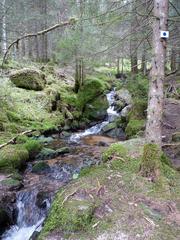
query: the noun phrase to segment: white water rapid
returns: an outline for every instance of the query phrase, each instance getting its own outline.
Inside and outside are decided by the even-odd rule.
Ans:
[[[50,206],[50,204],[48,200],[44,201],[45,208],[41,209],[36,206],[37,191],[33,191],[29,192],[22,192],[18,193],[17,200],[17,207],[18,211],[17,224],[13,226],[7,231],[3,234],[2,239],[3,240],[29,240],[35,231],[40,232],[42,224],[45,219],[46,213]]]
[[[100,133],[103,128],[104,127],[109,123],[115,119],[115,118],[120,115],[114,110],[113,102],[114,104],[115,98],[115,90],[113,90],[107,94],[106,95],[109,104],[109,108],[107,110],[108,119],[107,120],[102,122],[102,123],[97,124],[94,126],[88,129],[87,129],[83,132],[78,133],[71,135],[70,140],[70,142],[79,142],[81,138],[90,135],[95,135],[99,133]]]

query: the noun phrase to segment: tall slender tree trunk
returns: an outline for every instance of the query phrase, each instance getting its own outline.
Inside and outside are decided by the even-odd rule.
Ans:
[[[138,60],[137,53],[138,55],[137,48],[137,41],[136,32],[135,34],[134,32],[135,28],[136,30],[137,24],[137,16],[136,11],[137,11],[136,7],[137,3],[137,0],[136,0],[131,4],[133,4],[132,8],[133,16],[131,22],[131,33],[134,33],[134,34],[132,34],[130,41],[130,51],[131,67],[131,71],[133,74],[137,74],[138,72]]]
[[[141,71],[145,76],[146,74],[146,69],[147,71],[146,62],[146,44],[144,40],[143,45],[142,60]]]
[[[6,0],[2,0],[2,15],[3,13],[2,20],[2,50],[3,54],[5,54],[7,50],[7,39],[6,24]]]
[[[160,38],[160,30],[166,31],[168,27],[168,0],[154,0],[154,11],[153,34],[153,56],[152,63],[151,78],[149,92],[149,97],[147,115],[146,136],[147,142],[151,143],[155,143],[161,146],[162,141],[161,126],[162,122],[163,102],[163,87],[165,75],[165,63],[166,45],[166,41]]]
[[[117,74],[121,73],[120,72],[120,57],[118,57],[117,60]]]
[[[177,70],[176,69],[176,53],[174,49],[172,47],[171,56],[171,62],[170,67],[171,65],[171,71]]]

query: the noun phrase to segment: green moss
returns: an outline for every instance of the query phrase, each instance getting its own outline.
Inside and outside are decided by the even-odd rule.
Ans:
[[[17,145],[18,144],[22,144],[25,143],[30,139],[25,135],[20,135],[22,136],[18,136],[16,140]]]
[[[86,104],[85,109],[83,115],[83,117],[88,119],[92,121],[95,120],[104,120],[104,119],[107,114],[108,103],[107,99],[104,95],[100,95],[102,96],[98,96],[95,100],[92,101],[88,104]]]
[[[138,120],[145,119],[146,117],[147,101],[146,99],[135,98],[133,102],[133,106],[132,109],[129,114],[128,118],[131,119],[140,119]]]
[[[162,152],[160,160],[161,160],[161,162],[169,166],[170,167],[172,167],[172,165],[171,161],[168,157],[164,152]]]
[[[42,145],[38,140],[28,139],[24,145],[24,146],[27,150],[29,153],[30,158],[32,158],[40,152],[42,148]]]
[[[87,78],[83,86],[80,90],[78,94],[78,106],[82,111],[85,106],[85,105],[93,100],[97,97],[101,95],[105,90],[109,88],[108,84],[103,81],[103,80],[96,78],[91,77],[93,78],[89,79]]]
[[[10,80],[18,87],[23,88],[30,90],[40,90],[44,89],[46,81],[45,79],[45,75],[40,71],[32,69],[25,69],[27,68],[19,70],[13,72],[10,76]]]
[[[160,160],[162,153],[158,145],[154,144],[145,144],[144,147],[142,159],[141,164],[141,172],[142,176],[147,177],[155,178],[155,180],[158,176],[159,178],[161,166],[161,160]]]
[[[15,187],[19,185],[20,183],[20,181],[15,179],[9,178],[11,179],[2,180],[0,183],[5,186],[11,187]]]
[[[50,169],[49,165],[46,163],[42,161],[37,163],[33,166],[32,171],[34,173],[40,173],[49,169]]]
[[[84,168],[81,170],[79,175],[80,177],[89,176],[101,175],[101,173],[105,171],[106,167],[104,164],[102,164],[98,166],[91,166]]]
[[[128,158],[127,155],[127,149],[125,147],[118,143],[114,143],[116,144],[112,144],[107,150],[106,149],[102,156],[103,161],[105,162],[112,159],[114,157],[121,158],[125,160]]]
[[[145,120],[131,119],[128,124],[125,130],[125,132],[127,136],[128,138],[129,136],[129,138],[137,135],[138,133],[139,132],[145,129]]]
[[[8,120],[11,122],[21,122],[20,116],[16,113],[11,111],[8,111],[7,109],[6,115],[7,113]]]
[[[9,170],[18,169],[22,169],[22,168],[25,164],[28,159],[29,159],[29,155],[27,150],[23,146],[19,145],[14,145],[16,146],[8,146],[0,150],[0,170]]]
[[[63,192],[59,192],[56,197],[56,198],[53,203],[50,213],[46,221],[42,232],[40,236],[40,239],[44,239],[45,236],[50,232],[54,230],[63,231],[66,233],[70,233],[73,232],[86,230],[92,222],[94,209],[95,209],[94,204],[86,200],[84,200],[68,199],[63,205],[63,202],[66,196]]]
[[[148,97],[148,91],[149,85],[147,77],[141,74],[138,74],[134,76],[130,76],[128,79],[128,81],[126,85],[127,88],[131,93],[133,97],[141,99],[144,98],[142,99],[147,99]]]

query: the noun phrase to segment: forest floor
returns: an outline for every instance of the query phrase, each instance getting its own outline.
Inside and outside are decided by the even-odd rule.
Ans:
[[[113,160],[101,165],[85,169],[76,180],[65,186],[57,196],[40,238],[48,240],[61,240],[66,239],[79,240],[177,240],[180,235],[180,177],[179,173],[168,166],[163,171],[166,179],[163,183],[163,186],[154,183],[147,179],[140,176],[139,169],[144,139],[136,138],[125,142],[130,159],[119,158],[115,155]],[[73,94],[72,87],[69,87],[73,81],[66,82],[66,79],[58,78],[54,79],[50,74],[47,82],[51,82],[51,87],[41,92],[33,92],[22,89],[16,88],[10,83],[7,84],[7,78],[3,78],[1,84],[1,90],[7,98],[10,105],[8,109],[3,109],[5,113],[1,117],[6,131],[0,133],[0,143],[4,143],[19,132],[32,128],[36,128],[40,131],[48,130],[62,124],[64,117],[64,113],[51,111],[51,95],[46,95],[58,89],[61,94],[63,105],[68,106],[72,105],[76,99]],[[179,142],[171,142],[173,134],[180,131],[180,100],[173,98],[167,98],[165,102],[165,107],[163,123],[164,149],[172,160],[175,166],[179,167]],[[105,147],[99,147],[100,138],[92,147],[93,143],[85,142],[86,147],[90,149],[93,153],[97,155],[98,160],[102,159],[102,155],[108,149]],[[90,215],[87,215],[87,219],[83,219],[83,223],[76,218],[73,214],[72,202],[76,202],[75,209],[86,210],[90,211]],[[74,219],[76,225],[84,227],[75,231],[62,231],[62,226],[54,226],[57,222],[61,225],[68,225]],[[71,210],[67,219],[62,219],[61,205],[63,205],[63,212],[66,208]],[[73,109],[69,108],[71,114]],[[79,112],[74,112],[75,116]],[[62,72],[61,70],[58,77]]]

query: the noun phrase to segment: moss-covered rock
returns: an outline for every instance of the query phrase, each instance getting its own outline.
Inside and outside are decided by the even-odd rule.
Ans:
[[[84,230],[89,227],[92,221],[95,208],[95,206],[93,202],[89,200],[73,197],[73,193],[68,199],[67,197],[63,192],[59,192],[56,197],[56,198],[53,203],[50,213],[46,221],[42,232],[40,236],[40,239],[45,239],[44,237],[54,230],[61,231],[65,233],[70,233]],[[68,196],[69,193],[66,190],[65,192]]]
[[[127,158],[127,149],[125,147],[118,143],[114,143],[116,144],[113,144],[103,153],[102,158],[105,163],[107,161],[113,159],[113,157],[118,158],[123,158],[121,159],[126,160]]]
[[[61,148],[56,150],[56,154],[58,155],[62,155],[68,153],[70,153],[70,148],[68,147],[63,147]]]
[[[85,107],[83,115],[86,118],[92,121],[97,121],[104,120],[107,115],[108,102],[106,96],[102,95],[100,96],[99,96],[92,101],[85,105]]]
[[[36,157],[37,160],[43,160],[50,159],[56,157],[56,151],[52,149],[48,148],[43,148],[40,152]]]
[[[13,178],[7,178],[9,179],[2,180],[0,183],[2,186],[8,187],[8,189],[12,190],[16,190],[14,189],[18,190],[22,185],[21,181]]]
[[[132,98],[130,92],[126,89],[123,88],[121,89],[118,91],[117,90],[115,98],[118,102],[120,101],[125,104],[124,105],[124,106],[132,104]]]
[[[126,126],[125,132],[128,138],[130,138],[137,135],[139,132],[144,130],[145,128],[145,120],[131,119],[128,123],[127,128]]]
[[[35,163],[33,167],[32,168],[32,172],[35,173],[40,173],[45,172],[49,170],[50,170],[50,168],[48,164],[42,161],[40,162]]]
[[[93,78],[87,78],[83,86],[78,93],[78,96],[77,103],[79,107],[83,112],[86,105],[87,104],[93,102],[96,98],[104,93],[104,91],[108,89],[109,87],[109,85],[101,79],[95,78],[91,77]]]
[[[24,145],[24,146],[27,150],[29,153],[29,157],[32,159],[40,152],[42,148],[42,144],[37,140],[32,139],[28,139]]]
[[[24,68],[24,69],[19,70],[15,71],[10,74],[10,79],[17,87],[24,88],[30,90],[34,90],[36,91],[44,89],[46,82],[44,73],[41,72],[41,71],[33,69]]]
[[[18,145],[14,145],[16,146],[8,146],[0,150],[0,170],[8,170],[17,169],[21,169],[25,166],[26,162],[29,158],[29,154],[27,150],[24,146]]]
[[[70,152],[70,148],[68,147],[62,147],[62,148],[55,150],[48,148],[43,148],[36,157],[37,160],[46,160],[54,158],[60,155],[62,155]]]

